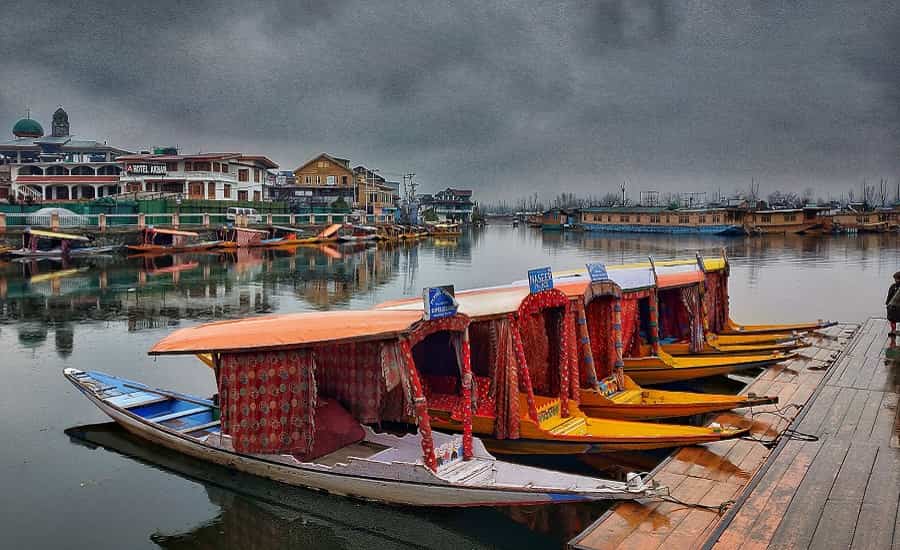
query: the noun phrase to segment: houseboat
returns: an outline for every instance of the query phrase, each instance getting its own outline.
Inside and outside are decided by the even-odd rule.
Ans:
[[[541,229],[546,230],[555,231],[572,229],[578,224],[578,212],[574,210],[570,210],[558,208],[552,208],[542,213],[541,219]]]
[[[824,208],[820,207],[803,207],[805,208],[758,210],[747,212],[744,216],[744,226],[748,234],[756,235],[765,234],[800,234],[822,229],[824,218],[820,215]]]
[[[673,210],[659,207],[639,207],[606,207],[586,208],[581,210],[580,221],[581,227],[586,231],[686,234],[733,235],[743,235],[747,233],[740,222],[741,211],[723,208],[697,209],[677,209]]]
[[[448,435],[433,430],[422,380],[432,363],[419,361],[415,349],[430,338],[466,347],[468,319],[460,315],[429,322],[413,311],[349,311],[279,315],[207,324],[174,332],[151,348],[151,355],[200,354],[210,357],[218,393],[211,399],[158,389],[103,373],[66,368],[63,375],[94,404],[133,435],[192,457],[289,484],[360,499],[400,505],[452,507],[543,504],[652,497],[663,492],[644,483],[640,475],[620,482],[497,461],[472,433],[473,391],[465,383],[452,391],[461,404],[462,434]],[[411,431],[380,432],[382,422],[407,423]],[[461,376],[471,377],[468,354],[461,354]]]
[[[888,208],[871,211],[844,211],[824,216],[823,222],[826,232],[835,233],[883,233],[895,231],[899,228],[897,211]]]

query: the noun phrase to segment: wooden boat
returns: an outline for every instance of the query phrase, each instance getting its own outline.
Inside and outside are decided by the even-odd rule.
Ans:
[[[219,242],[216,248],[223,248],[227,249],[234,248],[243,248],[263,246],[263,240],[268,237],[268,232],[263,230],[232,226],[224,226],[218,230]]]
[[[814,322],[787,324],[746,325],[738,323],[731,319],[729,310],[728,281],[730,270],[727,256],[723,248],[720,257],[714,258],[699,258],[704,271],[706,291],[705,296],[709,322],[712,331],[722,336],[737,335],[741,336],[786,333],[796,333],[819,330],[835,325],[837,322],[818,320]]]
[[[376,240],[378,231],[376,227],[360,225],[351,225],[349,226],[345,226],[345,232],[338,235],[338,240],[344,242],[363,242]]]
[[[194,232],[171,229],[156,228],[152,226],[148,226],[141,231],[139,243],[135,245],[127,245],[127,249],[132,252],[141,253],[163,254],[212,249],[219,245],[219,241],[198,241],[199,235]]]
[[[283,226],[272,225],[264,229],[268,235],[260,241],[260,246],[271,247],[290,247],[304,244],[301,235],[303,231],[302,229]]]
[[[281,315],[215,323],[179,330],[154,345],[151,355],[207,353],[213,357],[219,392],[212,400],[159,389],[100,373],[66,368],[63,375],[95,405],[130,432],[149,441],[197,458],[278,481],[360,499],[413,506],[479,506],[547,504],[597,500],[647,498],[658,493],[638,476],[623,483],[502,462],[490,455],[468,426],[461,436],[433,433],[416,366],[409,351],[411,341],[444,331],[446,324],[423,321],[415,313],[357,311]],[[379,433],[367,425],[392,420],[412,421],[418,428],[414,434]],[[463,410],[472,412],[471,392],[462,391]]]
[[[10,255],[29,258],[57,258],[107,253],[116,250],[117,246],[83,246],[91,240],[86,236],[26,228],[23,234],[22,248],[8,251]]]
[[[581,373],[575,351],[575,322],[566,295],[556,289],[533,295],[524,287],[502,287],[457,293],[459,308],[473,320],[468,332],[471,352],[471,362],[478,403],[473,419],[473,431],[482,436],[489,451],[506,454],[574,454],[657,449],[711,442],[740,436],[747,432],[744,428],[692,426],[628,421],[595,416],[580,408],[584,393],[580,388]],[[422,385],[431,401],[429,409],[435,426],[457,432],[462,428],[458,400],[448,396],[453,388],[463,385],[453,366],[444,364],[436,350],[446,349],[447,343],[432,341],[413,351],[414,358],[425,365]],[[422,303],[405,300],[378,306],[388,310],[421,311]],[[560,327],[559,332],[546,330],[548,325]],[[633,403],[634,410],[640,408],[640,403]],[[631,418],[646,418],[637,413]]]
[[[433,236],[458,236],[462,234],[460,223],[444,222],[446,223],[435,223],[428,226],[429,233]]]

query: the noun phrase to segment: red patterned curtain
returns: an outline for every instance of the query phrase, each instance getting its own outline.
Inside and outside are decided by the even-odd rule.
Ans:
[[[519,439],[519,389],[518,372],[512,329],[512,323],[508,318],[494,320],[490,322],[492,361],[495,369],[493,379],[496,417],[495,424],[495,438],[500,439]]]
[[[586,307],[589,337],[597,375],[601,379],[611,375],[616,359],[615,348],[615,336],[613,328],[613,298],[593,299]]]
[[[573,374],[577,377],[577,355],[574,320],[569,300],[564,293],[555,289],[527,295],[518,308],[518,326],[526,362],[528,368],[534,393],[550,396],[559,396],[561,416],[568,416],[568,401],[573,392],[578,395],[577,383],[569,383]]]
[[[313,446],[315,430],[314,422],[317,393],[315,373],[316,367],[314,355],[309,349],[296,351],[229,354],[223,354],[221,358],[218,385],[221,409],[221,432],[231,435],[234,450],[245,453],[275,453],[306,454]]]
[[[674,289],[660,290],[658,294],[659,308],[660,337],[664,338],[674,338],[680,340],[685,339],[690,337],[691,329],[691,318],[683,303],[680,289]]]
[[[324,345],[316,348],[316,360],[317,366],[316,377],[321,395],[334,398],[356,418],[362,423],[375,423],[381,420],[382,395],[385,389],[383,378],[381,343],[376,341]]]
[[[724,272],[716,272],[706,272],[706,291],[704,297],[708,314],[709,329],[713,332],[718,333],[724,329],[727,323],[728,317],[728,307],[727,280]]]
[[[681,298],[685,310],[689,316],[688,328],[689,330],[689,349],[693,352],[699,352],[703,350],[705,343],[705,339],[703,329],[703,321],[701,313],[701,306],[699,285],[680,288]]]
[[[639,319],[639,297],[631,295],[625,295],[620,302],[621,312],[621,324],[623,353],[623,357],[640,356]]]

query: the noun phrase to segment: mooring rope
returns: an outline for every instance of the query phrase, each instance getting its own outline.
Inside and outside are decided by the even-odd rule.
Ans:
[[[782,421],[788,424],[783,430],[776,430],[776,435],[770,439],[753,435],[753,434],[742,437],[742,439],[757,442],[767,447],[771,448],[778,444],[782,437],[786,437],[790,440],[809,442],[819,441],[819,437],[812,434],[808,434],[791,428],[789,426],[796,416],[790,418],[784,414],[788,409],[795,409],[799,411],[803,405],[792,403],[773,410],[763,411],[755,411],[750,407],[749,415],[751,419],[764,415],[772,415],[779,419],[776,426],[780,426]]]

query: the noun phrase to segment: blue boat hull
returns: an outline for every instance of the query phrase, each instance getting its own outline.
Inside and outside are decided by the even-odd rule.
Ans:
[[[722,235],[746,235],[746,232],[742,226],[725,224],[696,226],[668,225],[622,224],[592,224],[588,223],[583,225],[584,230],[598,232],[635,233],[689,234]]]

